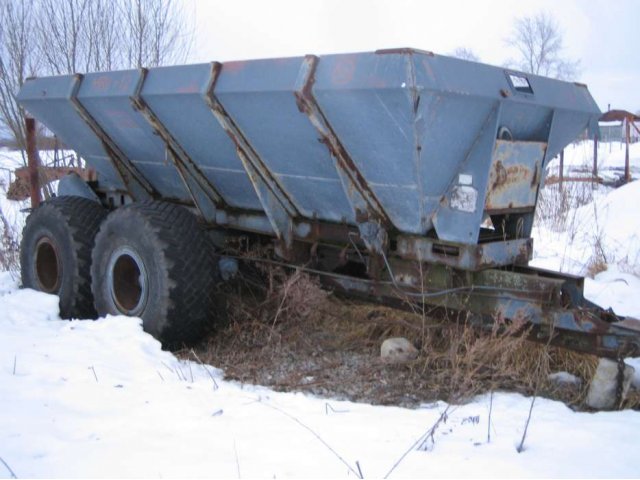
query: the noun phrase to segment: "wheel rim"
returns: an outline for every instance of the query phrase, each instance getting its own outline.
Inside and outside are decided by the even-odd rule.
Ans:
[[[111,257],[108,272],[108,281],[111,298],[118,311],[126,315],[135,316],[139,316],[144,310],[147,303],[148,295],[148,276],[143,262],[138,254],[129,248],[124,247],[115,251]]]
[[[59,289],[61,281],[61,272],[62,268],[57,248],[54,242],[48,237],[43,237],[36,243],[35,269],[36,277],[40,290],[47,293],[56,293]]]

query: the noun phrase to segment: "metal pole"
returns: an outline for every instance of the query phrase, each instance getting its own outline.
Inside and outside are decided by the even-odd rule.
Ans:
[[[629,149],[630,139],[630,119],[627,117],[625,121],[626,125],[625,132],[625,141],[626,145],[625,156],[625,183],[631,182],[630,171]]]
[[[28,165],[30,189],[31,205],[32,208],[37,208],[41,202],[41,198],[39,176],[40,159],[38,154],[36,140],[36,124],[34,118],[25,118],[26,136],[26,145]]]
[[[564,150],[561,150],[560,154],[559,175],[559,188],[561,192],[563,189],[563,182],[564,162]]]
[[[594,142],[593,163],[593,175],[594,179],[597,178],[598,174],[598,136],[597,133],[594,137]]]

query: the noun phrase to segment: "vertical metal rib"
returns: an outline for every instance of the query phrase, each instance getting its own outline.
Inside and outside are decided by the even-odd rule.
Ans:
[[[144,100],[141,95],[142,88],[147,74],[147,69],[141,69],[141,78],[134,94],[131,99],[134,106],[141,114],[165,144],[169,158],[175,167],[194,203],[204,217],[215,221],[216,206],[221,206],[223,201],[221,196],[198,167],[164,125]]]
[[[297,209],[277,182],[258,154],[240,130],[235,122],[226,111],[214,92],[215,86],[222,67],[221,63],[213,62],[210,83],[206,91],[205,100],[213,114],[235,145],[237,154],[251,182],[265,212],[278,238],[283,241],[287,247],[291,247],[293,240],[293,218],[299,215]]]
[[[316,69],[319,59],[313,55],[307,55],[304,60],[296,83],[295,94],[299,110],[305,113],[320,136],[321,142],[326,146],[334,161],[334,165],[341,180],[344,191],[350,203],[360,230],[361,237],[371,251],[381,253],[386,247],[387,238],[386,231],[392,224],[382,206],[369,186],[366,180],[360,172],[320,108],[312,92]]]
[[[502,110],[502,102],[496,102],[488,113],[478,131],[472,144],[454,174],[449,180],[449,184],[433,217],[434,226],[438,237],[443,240],[467,244],[473,244],[477,243],[483,215],[490,169]]]
[[[114,166],[133,199],[138,200],[153,198],[157,197],[158,195],[154,188],[119,148],[90,114],[80,102],[77,97],[83,76],[78,73],[75,77],[74,86],[70,98],[71,103],[78,114],[94,133],[102,143]]]

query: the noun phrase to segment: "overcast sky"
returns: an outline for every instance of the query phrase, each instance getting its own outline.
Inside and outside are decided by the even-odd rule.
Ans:
[[[640,21],[640,0],[500,0],[487,1],[442,0],[438,1],[394,0],[182,0],[193,3],[191,11],[195,14],[196,34],[190,60],[198,62],[344,52],[370,51],[382,48],[412,47],[446,55],[458,47],[470,48],[486,63],[501,65],[514,54],[505,46],[504,39],[508,37],[516,17],[534,14],[541,10],[552,13],[562,28],[566,57],[580,60],[580,81],[586,83],[603,112],[608,107],[640,111],[640,40],[638,36]]]

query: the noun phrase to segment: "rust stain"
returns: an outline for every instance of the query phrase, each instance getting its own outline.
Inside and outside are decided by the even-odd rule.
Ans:
[[[178,93],[198,93],[200,89],[200,87],[197,83],[193,82],[192,83],[179,87],[177,90]]]
[[[246,65],[246,61],[232,61],[230,62],[226,62],[222,65],[222,69],[227,73],[236,73],[241,71],[244,70],[244,69]]]
[[[346,85],[352,81],[356,70],[356,56],[348,55],[337,59],[332,72],[332,83],[336,85]]]
[[[498,160],[495,164],[494,168],[490,174],[490,178],[492,178],[491,185],[491,190],[494,190],[506,183],[507,179],[507,172],[500,160]]]
[[[539,164],[536,162],[533,176],[531,182],[530,186],[533,188],[535,188],[539,182],[539,175],[540,173]]]
[[[576,323],[585,333],[600,334],[606,334],[609,330],[609,324],[603,321],[591,312],[587,310],[577,310],[572,314]]]
[[[102,91],[107,90],[110,86],[112,82],[111,78],[107,75],[102,75],[93,79],[92,83],[92,87],[97,90]]]
[[[105,113],[117,128],[122,129],[131,129],[138,128],[137,124],[128,112],[120,110],[107,110]]]
[[[425,57],[423,57],[420,62],[424,68],[424,71],[430,80],[435,83],[436,81],[436,76],[430,64],[429,60]]]
[[[498,160],[495,165],[490,174],[491,191],[496,191],[501,188],[505,189],[512,185],[523,183],[529,179],[535,177],[529,168],[521,164],[515,165],[511,165],[505,168],[501,161]]]
[[[124,93],[129,91],[131,87],[133,76],[131,75],[126,75],[119,79],[116,83],[116,87],[118,91]]]

